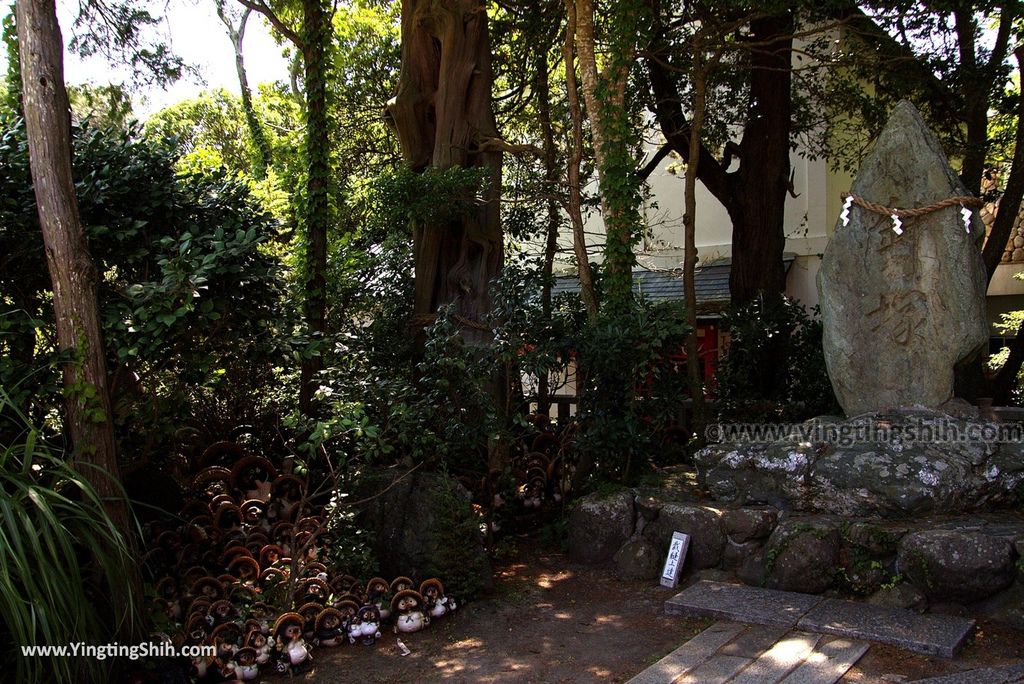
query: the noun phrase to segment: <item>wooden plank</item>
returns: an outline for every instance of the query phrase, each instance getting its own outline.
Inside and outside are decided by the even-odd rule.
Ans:
[[[722,647],[742,632],[744,625],[728,622],[719,622],[706,629],[666,656],[631,679],[627,684],[668,684],[680,676],[697,667],[710,658]]]
[[[821,635],[794,631],[785,636],[769,648],[733,679],[729,684],[775,684],[803,663],[821,639]]]
[[[758,625],[752,625],[739,636],[720,650],[719,654],[745,657],[752,660],[759,657],[787,634],[789,630],[783,627],[778,627]]]
[[[841,638],[837,638],[817,647],[797,669],[780,681],[784,684],[833,684],[843,677],[848,670],[861,658],[871,645],[867,642]]]
[[[751,659],[739,656],[715,655],[703,663],[674,680],[673,684],[724,684],[751,663]]]

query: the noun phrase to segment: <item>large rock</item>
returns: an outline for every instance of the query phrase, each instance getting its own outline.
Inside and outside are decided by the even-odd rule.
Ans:
[[[1015,581],[1014,552],[1010,542],[1005,539],[974,532],[940,529],[909,533],[901,540],[898,553],[898,569],[904,576],[933,600],[952,601],[966,604],[983,599],[1009,587]]]
[[[979,428],[979,424],[923,408],[872,413],[836,423],[805,423],[791,434],[773,442],[738,442],[710,445],[694,455],[699,475],[715,499],[735,505],[749,506],[767,503],[785,509],[834,513],[849,516],[883,515],[893,517],[937,511],[951,513],[1019,504],[1024,496],[1024,445],[1009,442],[961,441]],[[727,518],[729,529],[740,523]],[[996,428],[995,424],[980,424],[985,428]]]
[[[1024,633],[1024,584],[1014,583],[1009,589],[994,595],[976,605],[974,608],[984,615],[990,617],[993,621]]]
[[[631,491],[623,490],[612,494],[595,493],[580,499],[569,515],[568,524],[568,551],[570,556],[576,560],[587,563],[598,563],[610,559],[633,534],[635,522],[634,497]]]
[[[907,582],[900,582],[890,586],[882,587],[868,599],[868,603],[887,608],[913,610],[917,612],[922,612],[926,609],[928,604],[927,599],[922,592],[913,585]]]
[[[459,482],[441,473],[417,472],[397,480],[389,473],[368,474],[362,480],[361,498],[369,499],[362,512],[362,520],[368,529],[381,573],[388,578],[403,575],[419,578],[440,577],[451,595],[467,597],[489,588],[493,585],[492,571],[479,529],[481,519],[473,513],[470,494]]]
[[[831,587],[835,580],[839,567],[841,539],[837,525],[822,521],[807,522],[799,521],[786,521],[777,527],[767,542],[767,569],[766,586],[775,589],[808,593],[820,593]]]
[[[977,351],[989,339],[985,313],[986,279],[978,245],[984,230],[976,209],[972,215],[970,234],[966,231],[957,205],[903,221],[903,235],[895,234],[890,218],[854,205],[849,212],[849,224],[843,227],[841,218],[825,250],[818,282],[824,329],[824,352],[829,374],[839,402],[849,416],[894,407],[921,405],[936,408],[952,397],[954,365]],[[886,206],[908,209],[926,206],[945,199],[969,194],[951,168],[941,148],[912,104],[900,101],[852,185],[852,194]]]
[[[657,518],[644,529],[644,537],[657,544],[663,553],[667,552],[673,532],[678,531],[690,536],[690,542],[684,569],[700,569],[714,567],[720,563],[725,542],[725,536],[721,530],[718,511],[698,506],[675,503],[665,503],[661,508]]]
[[[615,554],[613,558],[616,574],[620,579],[633,580],[653,579],[658,578],[662,567],[663,558],[657,545],[650,541],[642,538],[635,538],[625,543]]]
[[[752,540],[766,538],[771,534],[777,522],[779,514],[778,510],[773,508],[743,508],[725,511],[722,516],[722,528],[731,540],[739,544]]]

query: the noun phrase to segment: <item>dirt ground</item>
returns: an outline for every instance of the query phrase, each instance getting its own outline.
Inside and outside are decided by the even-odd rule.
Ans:
[[[304,676],[307,681],[328,683],[363,682],[624,682],[712,623],[708,620],[666,617],[661,607],[673,591],[645,582],[619,582],[605,569],[574,564],[561,552],[519,540],[516,560],[497,566],[494,596],[463,606],[454,614],[435,621],[426,631],[401,637],[412,654],[402,657],[389,630],[375,646],[344,646],[331,650],[317,649],[315,668]],[[1024,634],[982,622],[974,639],[956,662],[918,656],[890,647],[874,645],[842,681],[847,682],[901,682],[981,666],[1005,664],[1024,659]]]

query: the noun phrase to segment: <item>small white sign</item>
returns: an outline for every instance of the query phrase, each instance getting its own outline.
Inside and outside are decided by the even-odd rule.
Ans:
[[[673,534],[668,553],[662,574],[660,584],[665,587],[674,588],[678,585],[679,576],[681,572],[689,546],[690,536],[681,532],[676,531]]]

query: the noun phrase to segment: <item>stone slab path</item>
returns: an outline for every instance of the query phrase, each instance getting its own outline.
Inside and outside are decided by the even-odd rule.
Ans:
[[[814,595],[765,589],[704,580],[697,583],[665,602],[665,613],[671,615],[696,615],[734,621],[791,628],[796,626],[799,620],[821,602],[822,597]]]
[[[907,610],[889,609],[858,602],[827,599],[817,596],[702,580],[668,600],[665,605],[666,614],[703,616],[745,623],[795,628],[805,631],[889,644],[922,654],[953,658],[974,630],[975,621],[955,616],[939,615],[921,615]]]
[[[949,659],[953,658],[973,631],[975,624],[973,620],[949,615],[921,614],[906,610],[886,608],[859,602],[824,599],[797,622],[799,628],[809,631],[863,639],[885,643],[926,655],[933,655]]]
[[[1013,665],[1011,666],[976,669],[948,675],[920,680],[915,680],[914,684],[1016,684],[1024,682],[1024,665]]]

